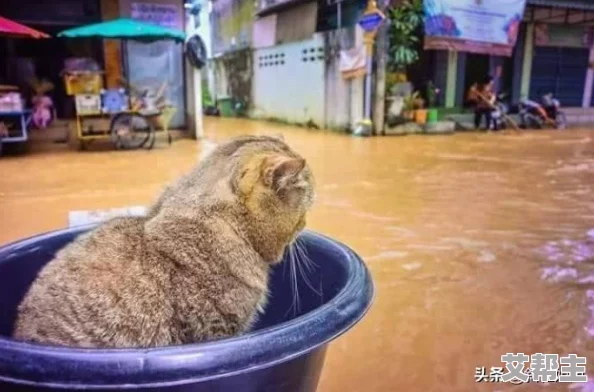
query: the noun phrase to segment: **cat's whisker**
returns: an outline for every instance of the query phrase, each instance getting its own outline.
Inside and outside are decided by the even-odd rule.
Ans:
[[[291,292],[293,296],[292,301],[290,306],[285,313],[283,317],[286,317],[293,310],[293,316],[297,315],[298,300],[299,302],[298,295],[296,295],[297,290],[295,286],[296,282],[294,278],[295,275],[294,270],[294,263],[293,261],[295,257],[291,246],[287,246],[285,253],[285,261],[283,264],[283,277],[285,274],[287,264],[288,264]]]
[[[321,295],[313,286],[309,279],[307,275],[308,275],[301,265],[301,260],[305,260],[305,256],[300,248],[296,246],[295,248],[295,252],[296,252],[298,256],[296,261],[296,264],[302,276],[302,278],[306,285],[315,293],[319,296]],[[299,255],[300,255],[302,256],[300,258]]]
[[[298,281],[297,270],[298,264],[298,260],[295,253],[293,253],[293,258],[292,256],[293,264],[293,269],[294,289],[295,289],[294,294],[296,305],[296,311],[298,314],[301,310],[301,306],[299,292]]]
[[[302,242],[300,242],[300,238],[298,238],[295,242],[296,247],[308,271],[310,272],[319,267],[313,260],[309,255],[306,248]]]
[[[298,238],[294,241],[294,246],[297,253],[300,259],[300,261],[304,266],[307,272],[311,272],[311,267],[307,258],[304,253]]]
[[[295,252],[293,247],[289,247],[289,258],[290,270],[291,288],[293,295],[293,299],[291,308],[293,309],[294,317],[300,310],[300,301],[298,287],[297,272],[296,261],[297,263]]]

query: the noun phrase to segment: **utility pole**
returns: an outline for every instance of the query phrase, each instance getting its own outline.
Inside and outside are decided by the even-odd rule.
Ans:
[[[366,49],[367,65],[367,69],[365,81],[365,98],[364,117],[357,125],[354,131],[354,135],[359,136],[370,136],[373,132],[373,127],[371,102],[372,96],[371,92],[373,64],[373,49],[378,29],[385,19],[385,15],[378,8],[375,0],[368,0],[367,6],[366,10],[358,23],[364,32],[364,42]]]
[[[376,37],[376,63],[374,103],[373,117],[374,133],[376,135],[383,135],[385,128],[385,106],[386,84],[386,78],[387,60],[389,45],[388,33],[389,25],[388,23],[383,23],[379,28]],[[385,0],[380,2],[380,10],[385,13],[390,0]]]
[[[199,140],[204,137],[203,118],[202,89],[202,79],[200,70],[192,66],[192,85],[194,109],[194,130],[196,139]],[[186,33],[188,38],[198,33],[198,28],[200,24],[200,14],[201,10],[200,0],[193,0],[192,2],[183,4],[189,14],[186,25]]]

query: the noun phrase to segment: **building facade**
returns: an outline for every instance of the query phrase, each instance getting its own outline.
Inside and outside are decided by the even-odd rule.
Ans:
[[[251,117],[303,124],[321,128],[351,129],[363,117],[363,77],[345,80],[338,69],[341,51],[363,46],[362,33],[356,25],[356,20],[365,7],[366,0],[345,0],[337,2],[322,2],[307,0],[264,0],[256,2],[235,0],[219,0],[214,3],[211,16],[213,57],[210,68],[214,74],[214,90],[217,100],[231,100],[234,107],[243,107]]]
[[[488,74],[495,77],[498,90],[508,94],[512,102],[517,102],[522,98],[537,99],[548,92],[552,93],[567,107],[590,108],[593,104],[592,92],[594,80],[592,65],[594,61],[593,42],[594,2],[583,0],[528,0],[516,45],[511,57],[506,57],[439,51],[434,54],[438,59],[433,66],[435,79],[439,86],[445,89],[447,98],[443,105],[447,107],[463,107],[465,93],[471,84]]]
[[[7,80],[12,80],[19,84],[25,84],[25,79],[35,76],[50,80],[55,86],[53,94],[59,117],[68,119],[74,115],[74,104],[71,98],[67,96],[61,74],[67,58],[90,58],[105,72],[105,81],[108,88],[120,87],[122,77],[140,87],[157,87],[166,81],[168,98],[177,107],[177,112],[171,123],[171,127],[184,127],[186,123],[185,117],[186,107],[183,50],[182,45],[169,42],[142,43],[130,40],[80,40],[51,38],[46,40],[6,40],[1,46],[0,53],[7,60],[4,72]],[[182,30],[184,29],[184,0],[1,0],[0,5],[0,15],[31,26],[54,36],[60,31],[74,27],[122,17],[128,17]]]

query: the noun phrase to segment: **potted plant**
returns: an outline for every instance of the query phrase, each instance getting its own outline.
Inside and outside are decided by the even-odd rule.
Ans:
[[[413,106],[414,120],[417,124],[422,125],[424,125],[427,121],[427,111],[425,108],[425,101],[424,99],[419,97],[419,95],[417,91],[417,96],[418,97],[413,100]]]
[[[409,95],[404,97],[403,107],[402,112],[402,117],[407,120],[411,121],[415,120],[415,111],[420,108],[418,106],[423,106],[424,102],[420,96],[419,91],[416,91]]]
[[[428,104],[427,122],[432,123],[437,121],[437,98],[441,91],[437,88],[432,80],[430,80],[427,85],[426,89],[427,89],[426,93]]]

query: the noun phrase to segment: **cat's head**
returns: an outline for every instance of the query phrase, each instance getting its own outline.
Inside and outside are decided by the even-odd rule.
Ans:
[[[272,263],[280,261],[286,247],[306,225],[306,214],[313,204],[315,183],[312,173],[305,159],[295,152],[279,137],[270,137],[246,143],[233,153],[232,166],[230,182],[232,191],[247,214],[250,240],[256,249],[267,261]]]
[[[215,214],[226,222],[233,222],[241,226],[241,232],[266,262],[273,263],[280,261],[285,249],[305,226],[307,213],[314,201],[314,179],[307,162],[287,145],[281,137],[261,136],[242,136],[219,144],[202,159],[198,166],[165,192],[153,208],[149,216],[154,222],[149,225],[172,216],[183,216],[186,220],[197,216],[201,219],[202,214]]]

